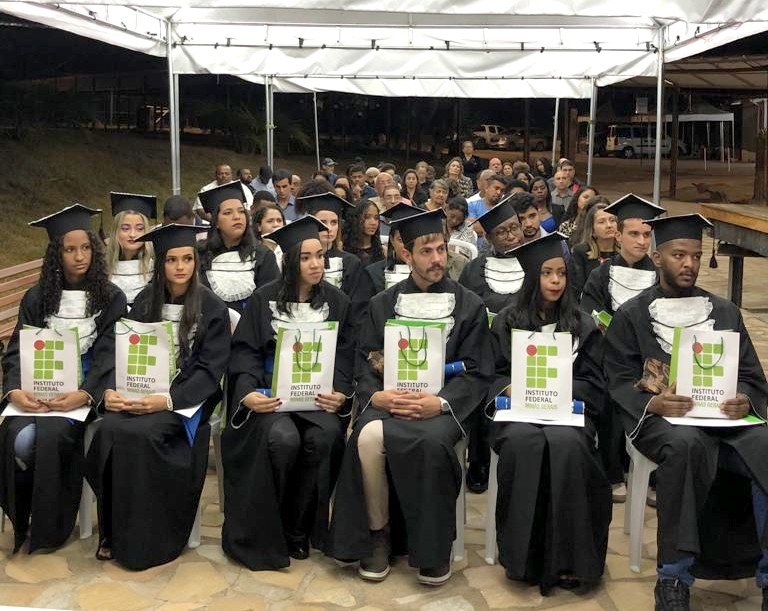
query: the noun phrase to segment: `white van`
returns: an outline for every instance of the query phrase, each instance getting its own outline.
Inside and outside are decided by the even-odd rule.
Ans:
[[[655,123],[649,124],[622,124],[610,125],[606,140],[606,154],[620,156],[628,159],[640,155],[654,155],[656,144],[656,128]],[[669,155],[671,148],[671,141],[670,137],[665,137],[662,142],[661,149],[662,155]],[[685,146],[681,141],[678,145],[679,154],[685,154]]]

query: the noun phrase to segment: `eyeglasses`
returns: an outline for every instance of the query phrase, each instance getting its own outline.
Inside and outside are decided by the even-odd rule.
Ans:
[[[511,235],[513,236],[521,231],[519,227],[511,229],[507,228],[500,228],[494,229],[493,234],[495,238],[504,239]]]

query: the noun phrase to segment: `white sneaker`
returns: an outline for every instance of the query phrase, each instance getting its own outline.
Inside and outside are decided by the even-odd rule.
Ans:
[[[626,501],[627,493],[626,485],[622,482],[623,483],[612,484],[612,499],[614,503],[623,503]]]
[[[657,504],[656,497],[656,491],[649,487],[647,493],[646,503],[649,507],[656,508]]]

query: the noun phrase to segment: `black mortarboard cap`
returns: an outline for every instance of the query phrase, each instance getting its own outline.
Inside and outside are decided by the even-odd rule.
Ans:
[[[653,228],[655,240],[657,246],[674,239],[685,239],[702,240],[702,231],[706,228],[713,226],[711,222],[699,214],[684,214],[686,215],[669,216],[648,221],[648,224]]]
[[[245,195],[243,189],[243,184],[238,180],[236,180],[216,187],[212,189],[198,193],[198,197],[205,211],[215,217],[221,203],[228,200],[237,200],[241,202],[245,202]]]
[[[380,213],[380,216],[384,218],[389,223],[394,223],[408,217],[423,213],[424,210],[403,202],[398,202],[397,204]]]
[[[518,216],[513,205],[513,201],[515,201],[514,195],[509,195],[489,210],[476,219],[472,224],[478,223],[482,226],[483,230],[487,233],[491,232],[494,228],[511,218]]]
[[[311,215],[306,215],[292,222],[277,229],[268,235],[269,239],[277,243],[284,253],[288,252],[291,248],[307,239],[319,239],[319,231],[328,231],[328,227],[315,217]]]
[[[564,257],[563,242],[569,238],[558,232],[554,232],[524,244],[506,253],[517,258],[526,275],[532,274],[535,275],[539,273],[542,265],[547,260],[558,257]]]
[[[438,234],[444,233],[444,225],[445,213],[441,207],[435,210],[406,217],[391,223],[392,230],[398,230],[404,244],[409,244],[419,237],[427,235]]]
[[[635,218],[641,219],[645,221],[652,219],[667,211],[663,208],[658,206],[631,193],[624,196],[605,208],[605,212],[615,215],[619,221]]]
[[[174,248],[187,247],[197,247],[197,234],[208,229],[206,227],[191,225],[173,223],[158,227],[135,239],[138,242],[152,242],[155,253],[158,257],[169,250]]]
[[[139,212],[148,218],[157,218],[157,197],[153,195],[148,195],[114,192],[110,192],[111,206],[113,218],[120,212],[129,211]]]
[[[37,227],[43,227],[47,230],[50,241],[60,237],[71,231],[78,230],[91,231],[91,217],[102,212],[100,209],[92,209],[82,205],[83,204],[76,203],[48,216],[36,220],[29,223],[30,226]]]
[[[349,210],[354,208],[354,206],[341,197],[332,192],[326,192],[328,193],[309,195],[297,198],[297,202],[303,209],[306,214],[315,215],[318,211],[327,210],[333,212],[341,219],[344,211]]]

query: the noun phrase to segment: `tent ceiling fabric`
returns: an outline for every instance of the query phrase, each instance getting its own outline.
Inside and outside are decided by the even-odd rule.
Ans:
[[[635,77],[653,77],[657,70],[658,27],[663,26],[667,61],[683,58],[768,28],[768,3],[754,1],[648,0],[632,3],[609,0],[555,0],[545,3],[528,0],[422,0],[414,14],[412,0],[98,0],[88,2],[0,2],[1,11],[134,50],[161,56],[166,55],[166,22],[172,22],[174,72],[181,74],[208,73],[237,75],[258,83],[270,76],[277,91],[345,91],[372,95],[453,97],[590,97],[593,78],[600,87]]]

